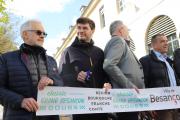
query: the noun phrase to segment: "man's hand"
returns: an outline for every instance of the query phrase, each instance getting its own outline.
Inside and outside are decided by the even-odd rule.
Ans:
[[[77,77],[77,80],[81,82],[85,83],[86,78],[87,74],[86,72],[82,71],[80,72],[79,73]]]
[[[106,92],[110,89],[112,89],[112,87],[110,83],[104,83],[103,89],[104,88],[105,88],[105,92]]]
[[[37,103],[35,99],[33,98],[24,98],[21,104],[21,108],[23,108],[30,112],[36,112],[38,109],[39,108]]]
[[[133,87],[138,94],[140,94],[140,92],[138,88],[134,85],[133,86]]]
[[[41,78],[38,84],[38,88],[39,90],[43,90],[46,86],[51,85],[53,85],[53,80],[45,76],[41,77]]]

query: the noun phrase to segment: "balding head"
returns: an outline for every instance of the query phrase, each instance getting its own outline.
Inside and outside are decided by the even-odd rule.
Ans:
[[[125,24],[124,25],[122,21],[118,20],[113,22],[112,22],[109,29],[111,36],[117,36],[121,37],[125,40],[129,40],[129,32],[127,26]]]
[[[115,20],[117,21],[112,22],[109,29],[110,35],[112,36],[118,28],[119,27],[123,25],[123,22],[119,20]]]

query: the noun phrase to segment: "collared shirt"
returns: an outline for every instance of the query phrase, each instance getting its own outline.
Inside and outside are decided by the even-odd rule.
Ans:
[[[167,60],[167,55],[161,54],[161,53],[154,50],[153,50],[157,58],[161,61],[165,62],[167,69],[170,82],[170,86],[177,86],[176,81],[176,80],[175,76],[174,71],[170,65],[167,61],[166,58]]]

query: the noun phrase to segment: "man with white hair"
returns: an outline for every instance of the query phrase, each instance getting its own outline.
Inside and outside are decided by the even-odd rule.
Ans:
[[[43,90],[47,85],[62,86],[63,84],[58,73],[56,61],[51,57],[46,54],[46,50],[43,47],[44,39],[47,35],[41,22],[37,20],[30,20],[26,22],[21,26],[21,36],[24,42],[21,46],[19,50],[14,51],[3,54],[0,57],[0,104],[4,105],[3,116],[3,120],[59,120],[59,116],[42,116],[40,117],[36,116],[36,112],[39,108],[37,101],[36,102],[37,97],[37,93],[38,89]]]

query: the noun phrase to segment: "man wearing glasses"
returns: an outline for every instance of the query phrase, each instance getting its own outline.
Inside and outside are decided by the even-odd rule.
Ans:
[[[44,39],[47,35],[44,31],[43,26],[40,21],[34,20],[30,20],[26,22],[21,26],[21,36],[24,42],[21,46],[19,50],[14,51],[3,54],[0,57],[0,102],[4,107],[3,116],[3,120],[59,120],[59,116],[47,116],[37,117],[35,113],[39,107],[36,100],[37,98],[37,90],[43,90],[45,86],[51,85],[58,86],[62,86],[63,84],[59,77],[57,67],[55,60],[51,57],[46,55],[46,51],[43,47]]]

